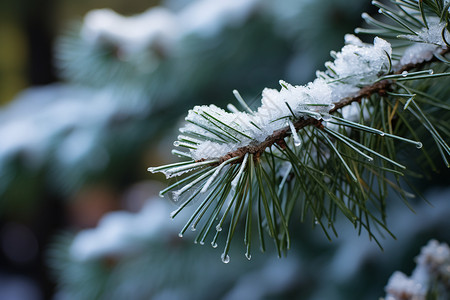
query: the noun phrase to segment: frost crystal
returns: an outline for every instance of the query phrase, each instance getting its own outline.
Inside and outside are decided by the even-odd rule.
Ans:
[[[412,41],[421,42],[440,46],[445,47],[446,45],[442,38],[442,33],[447,24],[441,23],[438,18],[428,18],[428,29],[424,28],[415,35],[401,35],[400,37],[406,38]],[[449,34],[448,30],[445,30],[445,35],[447,40],[449,38]]]
[[[327,71],[317,73],[317,79],[305,85],[295,86],[280,80],[281,90],[265,88],[262,93],[261,106],[254,112],[228,112],[214,105],[206,106],[197,106],[190,110],[186,119],[189,123],[179,130],[185,135],[196,137],[190,141],[191,145],[184,145],[190,147],[190,155],[195,160],[217,158],[221,157],[244,146],[260,143],[276,131],[290,125],[292,131],[294,122],[302,118],[312,117],[317,119],[328,118],[328,112],[334,107],[334,103],[345,97],[351,96],[358,92],[359,88],[364,85],[372,82],[390,69],[390,56],[392,52],[391,45],[382,39],[375,37],[373,45],[364,43],[353,35],[346,35],[345,40],[347,45],[342,48],[341,52],[332,53],[336,61],[326,63]],[[202,141],[198,141],[197,137],[201,137]]]
[[[356,36],[350,35],[346,35],[345,39],[348,44],[344,46],[340,52],[336,54],[336,58],[334,62],[327,62],[326,67],[342,82],[356,86],[369,83],[378,78],[380,75],[389,70],[389,57],[392,53],[391,45],[386,41],[377,37],[374,40],[374,45],[370,46],[363,44]]]

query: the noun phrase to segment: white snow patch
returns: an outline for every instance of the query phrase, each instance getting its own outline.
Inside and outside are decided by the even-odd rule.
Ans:
[[[159,49],[170,51],[179,40],[189,35],[196,35],[202,37],[209,37],[215,35],[227,26],[239,26],[252,14],[260,0],[229,0],[225,1],[203,0],[193,2],[187,5],[179,11],[175,12],[161,6],[152,8],[140,14],[129,16],[123,16],[110,9],[99,9],[90,11],[85,17],[81,31],[82,38],[93,44],[109,43],[118,47],[124,59],[140,53],[145,53],[154,46]]]
[[[392,53],[391,45],[386,41],[380,38],[375,37],[373,46],[364,44],[355,36],[351,35],[346,35],[345,40],[351,44],[345,45],[340,52],[336,53],[336,58],[334,62],[328,62],[325,64],[332,74],[342,82],[355,86],[367,84],[372,82],[385,72],[389,70],[389,57]]]
[[[412,279],[407,277],[406,275],[401,272],[396,271],[390,278],[386,288],[387,293],[386,300],[399,300],[403,299],[418,300],[425,300],[426,294],[426,290],[423,284]]]
[[[99,44],[106,42],[119,45],[121,51],[128,55],[132,55],[147,50],[148,47],[154,43],[158,43],[169,46],[173,42],[172,39],[176,35],[178,27],[175,17],[170,11],[161,7],[152,8],[141,14],[128,17],[123,16],[110,9],[91,10],[85,17],[81,33],[82,38],[92,43]]]
[[[70,247],[70,253],[73,258],[80,261],[90,260],[110,256],[124,255],[138,250],[150,241],[168,236],[168,232],[175,233],[179,224],[173,221],[169,218],[170,206],[162,199],[156,198],[148,201],[139,213],[133,213],[122,211],[111,212],[105,215],[100,221],[96,228],[83,230],[77,234]]]
[[[417,43],[405,49],[404,53],[400,61],[400,65],[415,64],[421,63],[425,61],[429,60],[433,57],[433,53],[440,47],[433,44],[419,43]]]

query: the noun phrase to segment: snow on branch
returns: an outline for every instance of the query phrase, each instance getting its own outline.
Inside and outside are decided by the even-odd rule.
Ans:
[[[431,16],[428,20],[428,27],[423,27],[414,35],[402,35],[398,36],[416,42],[404,50],[404,54],[393,66],[392,45],[382,38],[375,37],[373,44],[366,44],[350,33],[345,36],[345,45],[340,52],[330,52],[335,61],[325,63],[326,71],[317,71],[317,79],[305,85],[295,86],[280,80],[281,90],[265,88],[262,93],[261,106],[253,112],[235,90],[235,95],[246,111],[240,111],[232,105],[228,106],[229,112],[215,106],[197,106],[190,110],[186,118],[187,124],[179,130],[183,133],[173,145],[187,148],[190,152],[181,152],[175,149],[176,154],[196,160],[222,159],[222,160],[249,152],[249,148],[261,152],[261,146],[267,147],[271,145],[263,142],[269,139],[276,143],[290,129],[299,129],[295,122],[309,118],[326,121],[331,118],[329,114],[354,102],[378,92],[385,92],[386,82],[380,84],[384,76],[396,70],[392,77],[387,76],[386,79],[393,79],[401,73],[404,77],[418,75],[406,73],[419,64],[433,59],[434,54],[446,49],[448,33],[444,23]],[[296,130],[290,130],[294,139],[298,141]],[[236,152],[246,146],[247,150]]]
[[[391,67],[391,61],[390,56],[392,52],[390,44],[381,38],[375,38],[373,45],[363,43],[354,35],[345,35],[346,44],[341,51],[333,54],[335,61],[326,63],[327,71],[317,73],[317,78],[306,85],[295,86],[280,80],[281,90],[265,88],[262,93],[261,106],[255,111],[242,112],[232,108],[233,112],[228,112],[214,105],[206,106],[197,106],[190,110],[186,119],[187,125],[180,129],[182,134],[174,145],[190,148],[188,155],[195,160],[219,158],[244,146],[263,142],[276,131],[292,124],[292,120],[297,120],[311,117],[318,120],[328,118],[328,112],[334,108],[334,104],[343,98],[358,94],[360,87],[370,82],[374,82],[380,76],[388,73]],[[197,138],[190,138],[185,135],[197,136]]]
[[[383,186],[384,191],[393,187],[404,199],[415,196],[401,188],[399,178],[406,167],[395,161],[396,149],[392,143],[379,140],[377,136],[399,140],[422,148],[421,142],[396,135],[392,121],[397,115],[400,121],[396,123],[411,128],[406,119],[412,117],[423,125],[435,142],[445,163],[449,167],[450,147],[415,100],[417,95],[403,82],[449,76],[450,72],[435,73],[424,68],[429,62],[440,61],[448,65],[446,36],[448,29],[440,23],[434,24],[431,16],[428,28],[422,9],[418,3],[415,12],[401,13],[384,9],[380,11],[397,22],[398,27],[367,18],[381,28],[378,32],[388,38],[401,36],[410,40],[405,44],[391,43],[377,36],[372,43],[364,43],[354,35],[345,35],[345,46],[338,52],[331,52],[334,61],[325,63],[326,71],[316,71],[316,80],[304,85],[293,85],[281,80],[279,90],[265,88],[262,92],[261,105],[256,109],[250,108],[236,90],[234,94],[244,111],[229,103],[227,111],[214,105],[195,107],[187,113],[186,124],[174,144],[178,149],[172,153],[187,160],[169,165],[147,168],[152,173],[161,172],[168,178],[183,176],[161,192],[160,195],[167,195],[181,205],[171,215],[172,219],[188,205],[200,199],[200,203],[180,233],[180,237],[189,228],[202,227],[196,239],[203,243],[215,222],[217,226],[212,245],[217,245],[217,238],[228,215],[231,219],[222,258],[227,264],[231,240],[242,213],[246,210],[244,242],[247,247],[246,256],[250,258],[252,214],[256,215],[261,248],[264,252],[264,227],[275,242],[279,256],[290,247],[288,224],[295,202],[300,201],[303,212],[310,211],[317,225],[321,227],[330,240],[327,229],[335,231],[333,225],[336,208],[355,226],[365,227],[371,238],[378,239],[371,233],[370,222],[390,233],[385,224],[385,193],[370,191],[375,186]],[[380,202],[375,210],[381,217],[374,215],[366,204],[371,201]],[[386,171],[396,176],[397,183],[386,182]],[[347,129],[355,129],[360,139],[353,138]],[[397,17],[403,13],[403,18],[412,19],[406,23]],[[356,112],[352,104],[360,102]],[[380,101],[374,99],[373,95],[380,95]],[[359,29],[371,33],[376,30]],[[418,138],[416,133],[412,132],[413,138]],[[373,119],[366,123],[367,116]],[[374,0],[375,5],[384,6]]]

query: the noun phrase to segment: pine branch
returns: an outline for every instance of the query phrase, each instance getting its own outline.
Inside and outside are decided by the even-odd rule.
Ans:
[[[231,215],[222,261],[228,262],[230,245],[241,215],[245,215],[245,243],[249,258],[252,229],[252,214],[256,214],[261,249],[265,250],[264,231],[273,239],[279,255],[290,248],[289,221],[296,205],[301,205],[301,220],[310,212],[316,225],[320,226],[329,239],[328,229],[337,235],[333,224],[338,211],[360,230],[365,229],[371,238],[377,239],[372,229],[380,227],[389,233],[385,223],[385,199],[388,188],[396,191],[406,200],[413,195],[403,189],[400,178],[406,167],[396,161],[397,147],[393,144],[393,139],[423,148],[410,122],[415,119],[426,129],[433,138],[444,162],[449,167],[450,148],[433,121],[433,110],[423,109],[415,98],[433,98],[437,104],[429,107],[445,107],[445,103],[426,91],[426,82],[450,75],[446,67],[439,74],[426,67],[447,65],[447,36],[448,10],[442,1],[433,2],[391,1],[398,9],[392,9],[375,1],[380,11],[394,23],[386,24],[364,15],[367,22],[380,29],[357,30],[393,37],[400,34],[399,38],[409,40],[409,46],[396,46],[376,37],[373,45],[363,44],[356,36],[346,35],[346,46],[338,53],[330,53],[336,60],[325,64],[327,71],[317,73],[317,79],[305,86],[293,86],[280,80],[281,91],[265,89],[263,93],[262,106],[254,112],[235,91],[236,97],[246,112],[240,111],[229,105],[230,113],[214,106],[195,107],[186,118],[189,123],[181,129],[182,134],[173,145],[188,149],[189,153],[175,150],[174,154],[191,159],[184,162],[148,169],[152,172],[163,172],[167,178],[185,176],[160,193],[170,195],[181,206],[172,214],[172,218],[194,201],[202,200],[181,232],[180,237],[190,227],[194,230],[201,227],[197,240],[204,240],[217,220],[216,233],[211,244],[216,245],[226,219]],[[417,82],[425,86],[413,90]],[[394,177],[395,183],[387,177],[388,172]],[[424,156],[429,157],[427,151],[423,150]],[[203,216],[209,220],[201,222]],[[402,133],[413,138],[403,137]]]
[[[290,126],[286,126],[267,137],[265,141],[256,145],[250,145],[238,148],[237,150],[226,154],[226,155],[219,158],[219,161],[211,164],[220,164],[234,157],[239,157],[240,159],[234,161],[233,163],[241,163],[245,154],[253,154],[255,159],[258,159],[265,149],[275,144],[283,146],[285,138],[291,135]],[[374,95],[384,96],[389,88],[393,85],[393,80],[382,80],[361,89],[356,96],[344,98],[338,102],[334,103],[334,107],[327,113],[332,114],[342,108],[352,104],[354,102],[359,102]],[[436,55],[433,59],[419,63],[411,63],[400,67],[400,70],[392,73],[394,79],[398,75],[403,77],[404,72],[416,69],[419,69],[425,65],[439,60]],[[323,128],[322,121],[324,119],[318,120],[312,117],[298,120],[294,124],[295,130],[298,131],[307,126],[314,126],[318,128]],[[439,55],[443,56],[450,51],[447,49],[443,49]],[[449,76],[450,74],[442,73],[442,76]],[[206,159],[201,159],[196,161],[199,162],[203,161]]]

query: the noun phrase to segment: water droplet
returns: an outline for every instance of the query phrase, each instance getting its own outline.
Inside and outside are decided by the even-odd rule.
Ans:
[[[371,157],[367,157],[367,161],[372,162],[374,159]]]
[[[383,13],[384,11],[384,10],[380,8],[378,11],[379,13]]]
[[[198,192],[199,188],[195,186],[188,189],[181,193],[180,194],[180,190],[173,191],[169,191],[164,194],[163,197],[177,206],[179,206],[182,204],[191,197],[194,193]],[[169,180],[169,184],[175,183],[179,179],[175,179],[170,181]],[[190,202],[191,204],[196,203],[197,199],[198,198],[195,198]]]
[[[194,226],[192,226],[191,229],[191,231],[196,231],[196,227]]]
[[[178,146],[180,145],[180,142],[178,141],[174,141],[173,145],[177,147]]]
[[[416,148],[421,149],[423,146],[424,145],[420,142],[417,142],[416,144]]]
[[[294,145],[297,147],[301,146],[302,143],[300,137],[299,137],[296,129],[295,128],[294,124],[289,120],[288,123],[289,127],[290,127],[294,142]]]
[[[224,252],[221,256],[222,262],[226,264],[230,262],[230,258],[228,254],[226,256]]]
[[[316,217],[314,222],[316,225],[319,224],[318,219]]]
[[[403,77],[405,77],[409,74],[408,73],[407,71],[403,71],[402,74]]]
[[[220,224],[216,226],[216,231],[218,231],[218,232],[222,231],[222,229],[220,225]]]
[[[382,132],[378,135],[383,136],[385,136],[385,134],[386,133]]]
[[[199,242],[201,244],[199,245],[204,245],[204,241],[203,240]]]
[[[249,253],[245,253],[246,258],[249,260],[251,260],[251,254]]]
[[[322,118],[324,121],[328,121],[332,120],[332,116],[329,114],[322,114]]]
[[[194,244],[197,244],[198,243],[197,240],[194,240]]]
[[[429,70],[429,74],[432,75],[434,74],[434,71],[433,70]]]
[[[181,232],[177,235],[181,238],[183,237],[183,234]]]
[[[165,194],[165,195],[168,199],[174,203],[178,203],[180,195],[180,194],[175,191],[176,192],[170,192]]]
[[[211,246],[214,248],[217,248],[218,246],[219,245],[215,242],[211,242]]]

